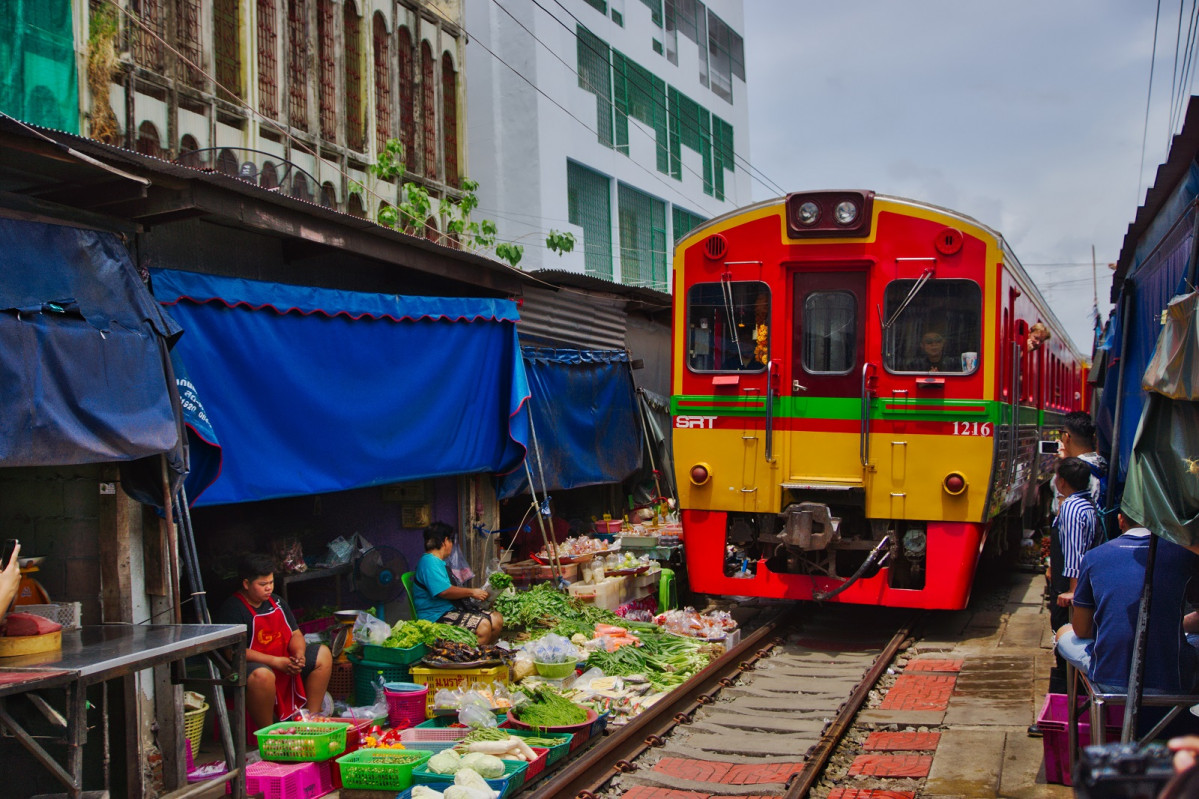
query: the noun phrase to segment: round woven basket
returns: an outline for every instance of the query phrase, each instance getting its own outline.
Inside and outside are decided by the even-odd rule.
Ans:
[[[201,708],[184,712],[184,727],[185,735],[189,743],[193,759],[197,754],[209,705],[205,703]]]

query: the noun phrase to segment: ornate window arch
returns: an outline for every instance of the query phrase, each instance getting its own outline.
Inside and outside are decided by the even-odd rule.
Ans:
[[[423,170],[425,177],[437,178],[437,122],[436,91],[434,58],[428,41],[421,41],[422,98],[422,132],[423,154]]]
[[[442,57],[442,100],[443,152],[445,181],[449,186],[457,187],[459,183],[458,152],[457,74],[451,52],[445,51]]]
[[[274,0],[257,0],[256,18],[257,26],[257,75],[259,99],[259,111],[268,118],[275,119],[279,116],[278,87],[278,38],[277,9]]]
[[[381,150],[389,139],[393,137],[392,116],[390,38],[383,13],[378,11],[373,16],[373,53],[376,109],[375,113],[376,147]]]
[[[363,111],[362,70],[362,21],[354,2],[344,2],[344,79],[347,139],[347,144],[351,149],[361,152],[365,150],[365,121]]]
[[[398,92],[400,123],[400,139],[404,148],[404,159],[410,171],[415,171],[416,142],[415,107],[415,76],[412,38],[408,27],[402,26],[397,29],[396,38],[398,57]]]

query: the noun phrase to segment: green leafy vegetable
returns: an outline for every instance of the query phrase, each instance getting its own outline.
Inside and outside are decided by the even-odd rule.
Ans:
[[[495,572],[489,577],[488,581],[490,585],[500,591],[507,589],[513,585],[513,578],[509,575],[503,572]]]

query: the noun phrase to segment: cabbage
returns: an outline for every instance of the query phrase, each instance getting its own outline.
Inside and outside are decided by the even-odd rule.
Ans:
[[[455,776],[455,785],[446,791],[444,799],[453,799],[450,793],[455,788],[461,788],[463,793],[454,792],[454,796],[459,796],[463,799],[498,799],[499,793],[493,790],[479,774],[470,768],[461,768]]]
[[[447,749],[432,756],[429,760],[427,765],[429,770],[439,774],[455,774],[462,766],[462,758],[452,749]]]
[[[476,772],[484,779],[495,779],[505,776],[505,766],[502,760],[492,755],[476,752],[465,755],[462,759],[462,767],[471,769]]]
[[[435,790],[425,785],[414,785],[410,795],[412,799],[444,799],[443,793]]]

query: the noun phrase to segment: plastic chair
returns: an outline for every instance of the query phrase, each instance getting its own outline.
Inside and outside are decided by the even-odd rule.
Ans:
[[[678,604],[678,597],[674,570],[667,568],[662,568],[660,573],[659,592],[659,610],[664,611],[676,608]]]
[[[410,611],[410,619],[415,620],[418,618],[414,599],[414,584],[415,572],[410,571],[401,574],[401,581],[404,587],[407,597]]]

